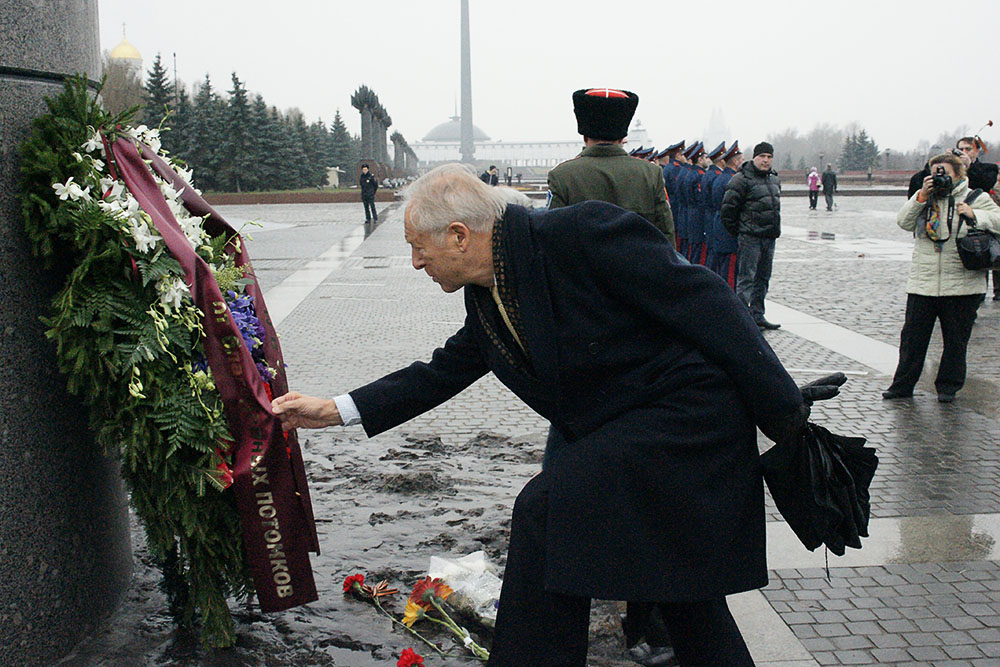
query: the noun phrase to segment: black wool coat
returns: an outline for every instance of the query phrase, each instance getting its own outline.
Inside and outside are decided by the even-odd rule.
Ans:
[[[487,288],[465,287],[466,324],[425,362],[418,362],[351,392],[368,435],[378,434],[446,401],[489,371],[552,424],[562,438],[546,452],[546,474],[550,476],[544,575],[547,589],[594,598],[662,601],[704,599],[759,587],[766,583],[764,506],[755,424],[772,438],[781,438],[801,415],[802,395],[732,291],[713,271],[683,263],[662,234],[645,219],[611,204],[593,201],[545,212],[509,206],[494,230],[494,264],[499,295],[527,352],[522,352],[503,322]]]

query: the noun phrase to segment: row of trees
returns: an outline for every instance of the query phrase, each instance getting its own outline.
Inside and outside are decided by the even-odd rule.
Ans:
[[[284,113],[267,104],[260,94],[251,95],[234,71],[231,77],[231,87],[224,94],[215,88],[208,75],[196,88],[192,98],[181,85],[175,89],[158,54],[141,87],[140,120],[149,126],[167,128],[161,136],[163,146],[194,169],[197,186],[204,190],[244,191],[317,187],[327,183],[327,167],[341,167],[350,172],[359,159],[361,139],[349,133],[338,110],[329,128],[321,119],[309,124],[297,108]],[[106,106],[135,100],[135,83],[122,85],[122,72],[108,68],[104,96]]]
[[[828,124],[820,124],[806,134],[800,134],[795,128],[767,135],[767,140],[776,147],[778,169],[787,170],[795,169],[803,171],[815,166],[821,170],[829,163],[840,171],[865,171],[870,168],[876,169],[919,170],[930,156],[953,148],[959,138],[969,134],[968,127],[961,126],[950,132],[943,132],[933,143],[925,139],[908,151],[881,149],[865,129],[855,124],[840,129]]]

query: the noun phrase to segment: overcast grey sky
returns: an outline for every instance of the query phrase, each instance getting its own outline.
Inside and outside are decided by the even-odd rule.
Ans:
[[[799,0],[574,1],[470,0],[474,122],[496,141],[576,139],[570,93],[579,87],[606,86],[630,89],[641,97],[636,115],[657,145],[702,136],[714,108],[721,108],[733,137],[750,146],[770,132],[793,127],[804,133],[820,123],[859,123],[884,148],[906,150],[962,125],[975,132],[998,112],[1000,55],[990,43],[997,34],[999,1]],[[170,69],[176,52],[178,77],[190,85],[208,73],[217,89],[228,91],[233,70],[250,90],[280,109],[299,107],[309,120],[331,121],[338,107],[351,132],[359,133],[360,119],[349,98],[361,83],[373,89],[403,135],[412,143],[453,114],[459,94],[459,0],[173,0],[99,0],[102,50],[110,50],[121,41],[123,22],[147,69],[158,51]],[[981,133],[988,144],[1000,146],[1000,126]]]

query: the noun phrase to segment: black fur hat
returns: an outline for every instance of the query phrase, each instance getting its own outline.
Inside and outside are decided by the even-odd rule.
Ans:
[[[638,96],[630,91],[605,88],[580,89],[573,93],[574,112],[577,118],[579,134],[594,139],[609,141],[616,141],[625,137],[638,103]]]

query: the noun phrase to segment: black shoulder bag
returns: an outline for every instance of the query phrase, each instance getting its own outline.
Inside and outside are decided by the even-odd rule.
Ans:
[[[993,234],[981,228],[977,227],[974,220],[960,215],[958,229],[956,233],[956,243],[960,259],[964,267],[969,270],[1000,269],[1000,240]],[[979,188],[969,193],[965,200],[966,204],[970,204],[983,192]],[[963,237],[957,237],[964,220],[968,227],[967,234]]]

